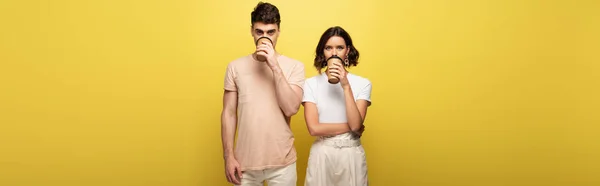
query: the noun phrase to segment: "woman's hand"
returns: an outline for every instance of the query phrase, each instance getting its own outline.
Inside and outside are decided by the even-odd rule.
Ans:
[[[337,62],[333,62],[333,64],[328,69],[330,74],[334,77],[338,78],[341,85],[345,88],[350,88],[349,83],[347,79],[347,72],[343,65],[340,63],[336,61]]]

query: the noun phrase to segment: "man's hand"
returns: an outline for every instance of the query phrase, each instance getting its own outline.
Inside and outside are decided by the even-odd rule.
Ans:
[[[267,59],[267,61],[266,61],[270,68],[273,69],[277,67],[278,65],[277,56],[272,44],[269,42],[264,42],[261,44],[257,45],[256,51],[257,53],[256,54],[263,57]]]
[[[242,172],[240,168],[240,166],[237,160],[234,157],[230,157],[226,159],[225,166],[225,172],[228,182],[238,185],[242,184],[241,183],[242,176]]]

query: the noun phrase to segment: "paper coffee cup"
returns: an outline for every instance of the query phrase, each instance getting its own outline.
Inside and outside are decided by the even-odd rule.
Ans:
[[[334,65],[332,64],[335,62],[339,62],[337,63],[342,64],[342,59],[340,57],[336,56],[331,56],[327,61],[327,68],[326,73],[328,77],[328,82],[332,84],[336,84],[340,81],[339,80],[338,78],[331,75],[331,73],[329,73],[329,68]]]
[[[260,37],[256,42],[255,45],[257,46],[263,44],[263,42],[268,42],[272,44],[272,40],[270,38],[263,36],[264,37]],[[260,62],[265,62],[267,59],[263,56],[257,55],[257,60],[262,61]]]

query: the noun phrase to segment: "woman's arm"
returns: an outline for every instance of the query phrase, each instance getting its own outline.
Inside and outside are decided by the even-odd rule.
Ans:
[[[346,108],[347,121],[351,131],[356,134],[362,133],[363,125],[366,116],[367,108],[370,104],[369,100],[370,94],[370,81],[365,88],[362,88],[358,99],[355,101],[354,95],[347,76],[347,72],[345,68],[340,63],[334,62],[332,66],[329,71],[333,77],[340,79],[340,83],[343,89]]]
[[[348,85],[344,86],[343,87],[346,107],[346,113],[349,127],[352,132],[357,133],[363,128],[363,123],[365,119],[369,102],[365,100],[360,99],[355,101],[351,87]]]
[[[350,131],[350,126],[346,123],[329,123],[327,124],[319,123],[319,116],[316,104],[309,102],[303,102],[304,109],[304,113],[305,119],[310,136],[329,136],[341,134],[345,133]]]

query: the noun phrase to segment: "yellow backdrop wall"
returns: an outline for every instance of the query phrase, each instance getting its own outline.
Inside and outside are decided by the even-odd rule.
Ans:
[[[353,72],[373,81],[372,103],[366,123],[367,128],[363,139],[367,154],[371,185],[444,186],[511,186],[554,185],[567,186],[600,185],[600,141],[599,135],[600,111],[600,46],[599,1],[471,1],[413,0],[386,1],[318,0],[288,1],[272,1],[282,12],[281,36],[278,45],[279,52],[305,62],[307,78],[318,73],[310,66],[318,38],[327,27],[340,25],[349,31],[361,53],[361,63]],[[7,186],[211,186],[228,185],[224,176],[219,123],[224,72],[229,61],[252,52],[253,44],[249,29],[251,11],[258,1],[201,1],[181,0],[159,1],[129,0],[81,1],[30,1],[2,0],[0,6],[0,185]],[[308,152],[313,138],[308,135],[301,112],[293,120],[293,131],[297,139],[299,184],[303,184]]]

